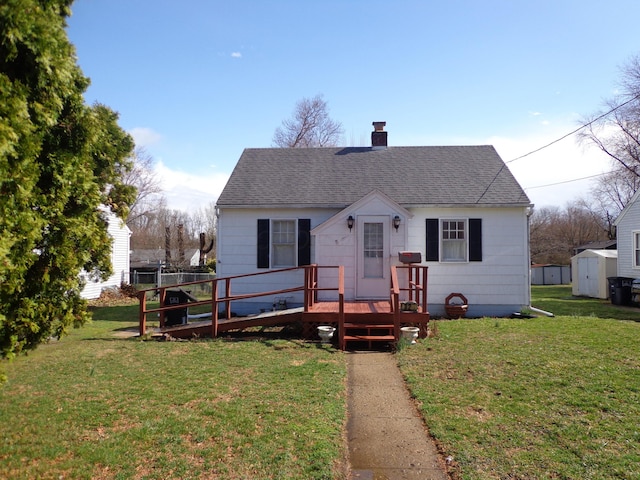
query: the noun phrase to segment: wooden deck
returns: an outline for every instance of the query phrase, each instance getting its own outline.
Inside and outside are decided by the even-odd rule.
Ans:
[[[369,301],[363,301],[345,302],[344,307],[345,314],[360,314],[383,313],[391,313],[391,308],[388,300],[373,300]],[[326,302],[322,301],[315,304],[309,308],[309,313],[337,313],[339,310],[339,302]]]
[[[427,267],[415,265],[391,266],[391,284],[389,300],[344,301],[344,266],[321,266],[315,265],[255,273],[204,281],[211,284],[212,299],[187,298],[176,303],[166,295],[169,289],[181,288],[198,282],[140,290],[139,329],[141,336],[146,334],[147,315],[158,313],[160,320],[160,331],[177,338],[216,337],[221,333],[254,327],[282,326],[299,322],[302,327],[302,337],[311,340],[318,340],[317,326],[328,325],[336,327],[335,343],[342,349],[347,349],[348,345],[364,343],[370,349],[375,345],[392,345],[399,341],[402,326],[418,327],[420,339],[426,337],[429,318],[427,307]],[[304,298],[303,308],[263,313],[246,317],[231,317],[232,302],[261,297],[270,297],[295,292],[303,292]],[[304,284],[278,290],[233,294],[232,283],[243,278],[278,274],[292,270],[304,270]],[[209,305],[212,319],[170,326],[165,323],[165,316],[176,310]],[[337,271],[336,286],[318,286],[318,272],[321,268]],[[418,312],[401,312],[401,297],[407,298],[414,305],[418,306]],[[150,291],[160,297],[160,307],[147,308],[147,295]],[[320,292],[333,292],[338,301],[319,301]],[[401,286],[398,273],[401,269],[406,271]],[[179,314],[178,319],[183,318],[183,314]]]
[[[344,302],[345,322],[345,347],[361,349],[390,348],[397,340],[395,330],[394,316],[389,301],[378,300],[374,301]],[[317,326],[328,325],[336,327],[335,343],[338,343],[340,326],[339,317],[339,302],[317,302],[305,312],[303,308],[298,308],[272,312],[267,312],[252,316],[218,320],[218,334],[240,331],[253,327],[271,327],[300,324],[302,328],[302,338],[309,340],[317,340]],[[191,321],[183,325],[169,326],[159,329],[160,333],[183,339],[211,336],[212,320]],[[416,326],[420,328],[420,338],[426,337],[429,314],[420,312],[400,314],[400,326]]]

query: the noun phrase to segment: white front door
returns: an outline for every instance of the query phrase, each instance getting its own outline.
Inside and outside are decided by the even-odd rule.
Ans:
[[[358,240],[356,270],[356,298],[361,299],[380,299],[389,297],[390,282],[389,275],[389,216],[357,216],[357,230]]]

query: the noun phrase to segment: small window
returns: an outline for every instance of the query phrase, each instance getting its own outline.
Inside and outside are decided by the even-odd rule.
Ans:
[[[294,220],[272,220],[272,267],[291,267],[296,265],[296,229]]]
[[[640,231],[634,231],[633,234],[633,267],[636,268],[640,268]]]
[[[441,240],[442,244],[442,256],[441,261],[446,262],[463,262],[467,261],[467,245],[466,224],[466,220],[442,220],[442,226],[441,230],[442,234]]]
[[[311,261],[311,240],[310,236],[311,224],[310,219],[284,220],[257,219],[257,268],[268,268],[289,267],[296,266],[309,265]]]

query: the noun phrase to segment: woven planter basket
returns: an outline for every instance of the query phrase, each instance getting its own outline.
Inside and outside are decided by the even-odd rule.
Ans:
[[[455,319],[462,318],[466,316],[468,308],[468,302],[466,298],[463,294],[459,293],[452,293],[445,299],[445,310],[448,318]],[[454,298],[458,298],[463,303],[450,303]]]

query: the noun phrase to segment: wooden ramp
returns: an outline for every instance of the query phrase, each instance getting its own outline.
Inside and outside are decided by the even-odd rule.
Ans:
[[[257,315],[245,317],[233,317],[230,319],[221,319],[218,323],[218,334],[238,330],[242,330],[253,327],[259,327],[282,326],[300,322],[302,318],[303,308],[299,308],[270,312],[265,312]],[[193,321],[186,324],[169,326],[159,329],[160,333],[167,334],[175,338],[187,339],[197,337],[212,337],[212,319],[205,320]]]

